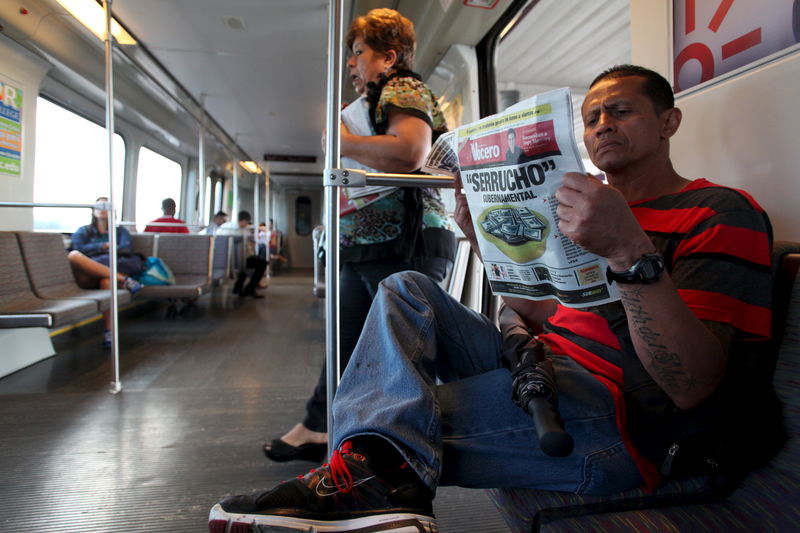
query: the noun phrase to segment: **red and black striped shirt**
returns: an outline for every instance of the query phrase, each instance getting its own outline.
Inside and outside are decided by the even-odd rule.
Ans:
[[[734,342],[769,338],[771,315],[771,227],[766,213],[747,192],[716,185],[703,178],[692,182],[679,192],[630,204],[633,213],[660,253],[664,256],[667,270],[681,298],[699,319],[731,324],[736,330]],[[622,393],[623,380],[619,342],[604,317],[590,309],[574,309],[559,305],[557,311],[548,321],[540,337],[554,353],[568,356],[574,359],[608,387],[617,407],[617,423],[626,446],[637,463],[648,487],[654,487],[658,482],[658,474],[652,463],[644,458],[633,446],[625,422],[625,409]],[[615,352],[613,357],[596,354],[580,346],[581,337],[599,343]]]

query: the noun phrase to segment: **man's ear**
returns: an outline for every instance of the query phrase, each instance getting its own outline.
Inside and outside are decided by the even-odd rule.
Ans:
[[[682,113],[680,109],[676,107],[674,107],[663,112],[662,117],[663,123],[661,135],[663,139],[669,139],[676,133],[680,125],[682,117]]]

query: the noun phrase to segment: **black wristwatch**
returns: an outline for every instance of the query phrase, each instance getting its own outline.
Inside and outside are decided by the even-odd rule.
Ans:
[[[614,271],[608,266],[606,274],[609,282],[615,281],[622,284],[637,284],[635,283],[647,284],[654,283],[660,279],[665,267],[663,257],[657,253],[648,253],[639,258],[627,271]]]

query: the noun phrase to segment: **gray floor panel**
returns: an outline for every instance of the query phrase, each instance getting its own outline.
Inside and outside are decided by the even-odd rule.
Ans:
[[[265,300],[239,299],[218,288],[178,318],[167,318],[164,305],[147,303],[124,312],[120,319],[122,393],[113,395],[108,392],[111,375],[110,355],[99,346],[100,324],[92,324],[55,337],[57,355],[0,380],[0,532],[205,532],[209,508],[224,496],[269,488],[312,467],[313,463],[274,463],[265,459],[259,448],[263,440],[279,435],[299,420],[324,358],[324,301],[312,296],[310,274],[302,272],[272,278]],[[508,530],[483,491],[443,486],[434,503],[442,532],[504,532]]]

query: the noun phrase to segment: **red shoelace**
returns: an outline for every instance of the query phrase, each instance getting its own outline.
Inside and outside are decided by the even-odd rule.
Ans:
[[[344,459],[344,455],[357,455],[351,450],[352,446],[351,441],[345,441],[341,447],[333,452],[329,463],[324,463],[320,468],[330,467],[331,477],[337,489],[346,494],[352,490],[353,486],[353,479],[348,467]],[[319,468],[313,468],[308,473],[315,473]],[[301,480],[304,475],[300,475],[296,477]]]

